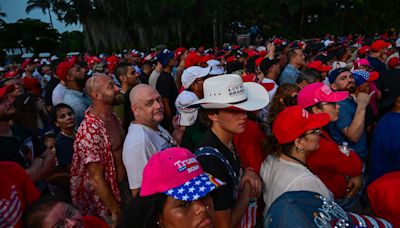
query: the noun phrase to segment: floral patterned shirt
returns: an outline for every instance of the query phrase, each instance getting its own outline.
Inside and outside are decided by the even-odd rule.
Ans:
[[[98,216],[106,220],[111,214],[110,212],[101,201],[99,197],[96,193],[90,181],[87,166],[90,163],[95,162],[103,164],[104,168],[104,178],[110,187],[115,199],[119,202],[121,201],[120,194],[117,183],[117,173],[114,158],[111,151],[111,147],[108,133],[105,127],[105,122],[98,117],[89,113],[91,106],[85,113],[85,118],[78,130],[74,143],[74,151],[71,168],[70,188],[73,205],[83,214]]]

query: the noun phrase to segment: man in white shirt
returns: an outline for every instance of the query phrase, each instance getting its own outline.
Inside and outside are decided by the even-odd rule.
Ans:
[[[164,110],[160,94],[151,86],[144,84],[139,84],[132,89],[129,95],[131,105],[131,109],[136,119],[130,124],[123,148],[123,160],[127,173],[129,184],[133,197],[138,196],[142,181],[142,174],[144,167],[151,156],[158,151],[171,147],[177,146],[175,139],[162,127],[159,125],[164,118]]]

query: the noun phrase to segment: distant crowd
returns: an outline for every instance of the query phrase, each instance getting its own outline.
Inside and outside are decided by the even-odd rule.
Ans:
[[[254,227],[400,227],[400,37],[384,34],[371,38],[358,35],[338,38],[328,34],[323,38],[291,41],[278,38],[266,42],[264,46],[242,46],[225,44],[220,48],[178,48],[171,50],[161,44],[147,54],[132,49],[109,55],[91,55],[87,53],[73,53],[64,58],[54,56],[47,58],[34,56],[0,67],[0,227]]]

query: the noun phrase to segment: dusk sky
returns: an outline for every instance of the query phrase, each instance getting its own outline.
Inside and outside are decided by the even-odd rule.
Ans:
[[[2,19],[8,23],[13,23],[20,19],[29,18],[40,19],[41,21],[49,23],[50,22],[48,14],[43,14],[41,10],[37,9],[30,12],[29,14],[25,12],[26,7],[27,3],[27,0],[0,0],[1,11],[8,15]],[[64,26],[65,24],[57,20],[56,14],[52,13],[52,16],[54,27],[61,33],[65,31],[71,31],[78,30],[82,31],[82,27],[77,25]]]

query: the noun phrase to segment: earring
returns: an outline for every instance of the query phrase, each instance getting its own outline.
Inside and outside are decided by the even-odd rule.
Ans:
[[[205,206],[206,210],[209,210],[211,208],[209,207],[211,206],[207,205]]]

